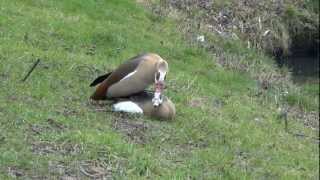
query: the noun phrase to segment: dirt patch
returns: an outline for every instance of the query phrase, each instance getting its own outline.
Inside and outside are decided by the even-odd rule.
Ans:
[[[65,130],[66,128],[62,123],[50,118],[47,120],[47,121],[50,126],[58,130]]]
[[[84,161],[82,162],[76,161],[69,163],[64,162],[60,161],[56,162],[57,161],[48,161],[48,171],[45,175],[41,175],[37,169],[25,169],[19,168],[15,166],[11,166],[6,169],[7,175],[15,179],[40,179],[38,180],[49,179],[69,180],[90,179],[100,180],[112,179],[112,171],[110,167],[97,160],[93,160],[91,161]]]
[[[30,132],[35,135],[39,135],[43,133],[54,132],[61,132],[66,130],[68,128],[60,122],[57,121],[53,119],[48,118],[50,119],[47,119],[46,123],[42,124],[30,124],[28,130]]]
[[[66,180],[74,180],[83,179],[81,176],[80,172],[78,169],[76,164],[79,164],[77,163],[72,163],[68,164],[64,162],[58,161],[60,162],[49,161],[48,167],[49,173],[51,178],[55,179]],[[53,178],[54,177],[56,178]]]
[[[64,106],[60,109],[55,111],[59,114],[62,114],[64,116],[74,116],[79,114],[79,112],[77,110],[73,109],[72,109],[68,106]]]
[[[55,177],[54,179],[68,180],[89,179],[101,180],[112,179],[112,167],[108,164],[102,161],[96,160],[88,160],[84,161],[75,161],[70,163],[50,161],[48,167],[50,177]]]
[[[69,142],[65,142],[61,144],[56,143],[52,142],[44,141],[36,141],[31,143],[31,149],[33,153],[40,155],[56,154],[69,155],[75,155],[80,154],[83,150],[82,146],[77,144],[73,144]]]
[[[43,132],[49,132],[46,130],[50,130],[51,129],[47,126],[40,125],[36,124],[32,124],[32,126],[30,123],[29,128],[29,132],[30,132],[35,135],[38,135],[42,133]]]
[[[142,121],[143,120],[130,115],[119,113],[118,117],[116,117],[113,121],[113,128],[115,129],[122,134],[126,136],[129,140],[130,141],[139,144],[145,144],[148,142],[148,138],[146,134],[148,129],[152,128],[151,127],[151,126]]]
[[[54,175],[65,176],[69,170],[71,168],[69,167],[63,162],[55,162],[49,161],[48,164],[48,168],[50,175]]]
[[[17,166],[10,166],[7,168],[7,172],[10,177],[17,178],[25,176],[25,174],[26,174],[24,169],[16,167]]]
[[[190,141],[184,144],[178,145],[176,146],[182,149],[188,150],[199,149],[207,148],[209,146],[209,142],[207,140],[201,139],[197,141]]]
[[[308,112],[307,112],[300,108],[295,106],[289,106],[287,107],[278,109],[279,112],[278,119],[284,121],[284,128],[287,132],[300,139],[308,139],[314,142],[319,144],[320,140],[319,135],[319,112],[314,111]],[[292,121],[294,121],[303,124],[305,127],[310,129],[313,135],[310,136],[295,128],[291,125]]]
[[[10,166],[3,170],[5,174],[6,172],[8,176],[14,179],[51,179],[68,180],[91,179],[100,180],[104,180],[113,179],[112,174],[112,168],[109,164],[99,160],[89,160],[85,161],[74,161],[69,163],[61,161],[48,161],[48,172],[45,174],[39,174],[38,168],[30,169],[26,169],[20,168],[16,166]]]
[[[22,168],[15,166],[9,166],[5,169],[7,170],[3,173],[7,173],[8,176],[14,179],[29,179],[36,180],[53,179],[51,178],[50,178],[46,175],[40,175],[33,171],[29,168]]]
[[[81,173],[86,176],[93,179],[111,179],[112,177],[112,168],[105,164],[97,160],[92,160],[94,161],[85,161],[81,162],[79,166],[80,170]]]
[[[73,176],[63,175],[65,176],[63,176],[59,179],[64,180],[78,180],[78,178]]]
[[[103,101],[97,101],[89,99],[86,103],[86,107],[87,105],[92,111],[99,112],[114,112],[112,111],[112,107],[111,105],[115,102],[111,101],[107,101],[101,100]]]
[[[291,118],[296,119],[300,122],[302,122],[305,126],[316,130],[319,131],[319,112],[314,111],[308,112],[306,112],[296,107],[290,107],[288,110],[288,118]]]

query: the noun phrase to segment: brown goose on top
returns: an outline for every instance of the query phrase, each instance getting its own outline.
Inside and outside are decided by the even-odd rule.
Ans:
[[[158,106],[162,103],[163,99],[161,94],[163,90],[165,77],[168,71],[168,63],[163,59],[159,55],[151,53],[146,53],[132,58],[120,65],[117,69],[112,72],[108,73],[97,78],[89,86],[94,86],[99,84],[91,99],[96,100],[103,100],[107,99],[124,97],[128,97],[134,94],[141,92],[147,88],[151,84],[155,84],[155,92],[153,97],[152,102],[154,106]]]

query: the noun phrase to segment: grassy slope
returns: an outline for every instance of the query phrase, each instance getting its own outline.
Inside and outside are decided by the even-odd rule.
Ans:
[[[258,91],[255,82],[246,75],[223,70],[202,50],[188,47],[181,39],[179,33],[175,31],[175,24],[169,20],[158,20],[133,2],[113,0],[105,1],[100,0],[36,1],[2,0],[0,4],[0,172],[0,179],[8,178],[8,168],[23,172],[23,176],[57,177],[62,175],[52,170],[54,164],[63,164],[70,174],[84,178],[79,171],[79,164],[87,159],[110,167],[114,177],[126,176],[131,179],[140,177],[177,178],[184,179],[188,177],[207,178],[213,177],[228,178],[288,178],[317,178],[319,172],[318,145],[308,138],[297,138],[285,132],[282,124],[277,118],[276,107],[264,99],[255,95]],[[87,86],[99,73],[114,68],[126,59],[139,53],[148,51],[158,53],[170,63],[170,73],[168,79],[169,87],[166,93],[176,103],[177,117],[174,122],[161,122],[147,118],[129,117],[128,121],[144,123],[149,127],[140,135],[146,142],[141,144],[128,140],[124,134],[114,129],[114,119],[124,119],[120,115],[102,111],[96,111],[97,107],[89,104],[87,99],[93,90]],[[41,63],[24,84],[20,81],[37,57],[41,59]],[[294,122],[289,122],[290,128],[310,136],[317,136],[313,132]],[[45,152],[40,144],[46,144],[53,151]],[[47,119],[52,119],[57,127]],[[36,126],[41,130],[34,130]],[[68,151],[66,145],[72,149]]]

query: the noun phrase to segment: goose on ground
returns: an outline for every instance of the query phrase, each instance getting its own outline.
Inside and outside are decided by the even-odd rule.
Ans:
[[[124,97],[128,97],[134,94],[141,92],[146,89],[149,85],[154,84],[154,96],[152,99],[152,104],[155,106],[159,106],[163,102],[162,93],[164,88],[164,84],[165,78],[168,72],[168,63],[158,55],[153,53],[145,53],[132,58],[122,64],[116,69],[95,79],[89,86],[94,86],[98,85],[95,91],[91,97],[91,99],[96,100],[101,100]]]
[[[174,105],[170,99],[165,96],[163,96],[163,100],[162,104],[158,106],[154,106],[152,100],[154,96],[154,93],[144,91],[126,98],[121,98],[117,99],[117,102],[112,105],[112,107],[113,111],[118,112],[134,113],[138,114],[142,114],[155,118],[165,120],[170,120],[174,118],[176,113],[175,105]]]

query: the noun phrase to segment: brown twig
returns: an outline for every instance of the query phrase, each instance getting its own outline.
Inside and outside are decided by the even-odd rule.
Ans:
[[[40,60],[41,59],[37,59],[37,61],[36,61],[28,72],[26,76],[22,79],[22,82],[25,82],[30,75],[38,64],[39,64]]]

